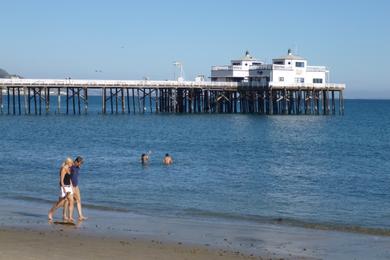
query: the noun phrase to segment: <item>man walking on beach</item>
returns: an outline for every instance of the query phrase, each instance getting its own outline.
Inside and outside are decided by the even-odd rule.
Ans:
[[[82,157],[80,156],[78,156],[75,160],[73,165],[70,169],[71,174],[71,178],[73,186],[73,197],[77,204],[77,208],[79,217],[78,219],[81,220],[85,220],[87,219],[82,213],[81,199],[80,192],[78,184],[78,180],[80,168],[84,161]]]

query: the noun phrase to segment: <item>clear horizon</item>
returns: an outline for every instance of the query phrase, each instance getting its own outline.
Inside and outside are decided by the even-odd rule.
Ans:
[[[319,2],[300,0],[294,1],[240,1],[208,2],[203,0],[186,2],[174,1],[163,2],[148,0],[140,2],[112,1],[84,1],[80,3],[73,0],[62,3],[40,0],[32,2],[18,0],[2,3],[3,14],[0,18],[3,28],[0,57],[0,68],[27,78],[64,78],[69,77],[81,79],[141,79],[145,77],[155,80],[172,79],[177,70],[173,65],[174,60],[183,63],[186,79],[193,80],[199,73],[209,77],[211,65],[228,65],[231,59],[241,58],[247,50],[255,57],[266,62],[287,52],[288,48],[307,59],[309,64],[327,66],[330,70],[332,83],[347,83],[346,98],[389,99],[387,72],[387,62],[390,58],[390,23],[387,15],[390,10],[390,4],[386,1],[357,1],[340,3],[334,0]]]

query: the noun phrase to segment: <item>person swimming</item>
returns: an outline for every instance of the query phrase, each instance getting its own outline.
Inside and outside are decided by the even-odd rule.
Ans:
[[[172,164],[173,162],[173,160],[171,156],[167,153],[166,153],[164,158],[163,160],[163,164],[168,165]]]
[[[149,159],[149,158],[148,154],[143,153],[141,156],[141,164],[145,165],[146,164],[148,163]]]

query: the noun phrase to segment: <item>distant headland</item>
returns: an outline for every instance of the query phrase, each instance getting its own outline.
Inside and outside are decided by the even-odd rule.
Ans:
[[[10,74],[5,70],[1,68],[0,69],[0,78],[9,78],[7,79],[14,78],[23,78],[22,76],[14,74]]]

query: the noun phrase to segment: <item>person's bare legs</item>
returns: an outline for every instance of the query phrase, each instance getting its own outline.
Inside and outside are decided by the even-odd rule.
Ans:
[[[68,198],[66,196],[66,200],[64,201],[63,214],[63,221],[67,221],[69,220],[68,216],[69,202]]]
[[[83,221],[81,220],[85,220],[88,218],[84,216],[82,212],[82,208],[81,201],[80,191],[78,187],[74,187],[73,189],[74,195],[74,199],[77,205],[78,214],[79,216],[78,220]]]
[[[67,195],[69,207],[69,216],[68,221],[73,222],[74,222],[73,216],[74,204],[73,194],[69,193]]]
[[[49,211],[48,215],[48,219],[51,220],[53,219],[53,216],[55,212],[58,208],[62,207],[66,199],[66,197],[62,198],[59,198],[59,199],[53,206]]]
[[[88,218],[83,215],[82,214],[82,209],[81,202],[79,201],[77,202],[75,203],[77,203],[77,207],[79,215],[79,216],[78,220],[82,221],[83,220],[87,220]]]

